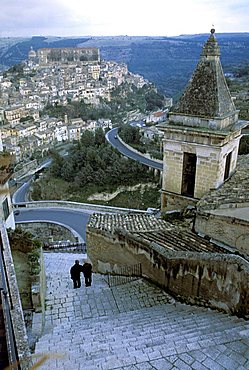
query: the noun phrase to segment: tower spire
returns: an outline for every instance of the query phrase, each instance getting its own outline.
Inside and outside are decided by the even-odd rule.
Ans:
[[[220,56],[220,49],[217,41],[214,34],[215,34],[215,30],[213,27],[210,31],[211,33],[209,38],[205,44],[202,51],[201,56],[202,57],[218,57]]]
[[[210,35],[203,47],[199,62],[187,87],[171,115],[172,120],[174,120],[174,115],[185,115],[195,117],[202,117],[208,120],[212,120],[215,129],[220,129],[225,126],[229,125],[234,122],[234,119],[232,118],[221,123],[221,121],[214,122],[213,120],[217,118],[223,118],[236,115],[236,109],[233,102],[225,79],[220,61],[220,49],[215,36],[215,29],[212,27]],[[207,120],[206,123],[201,123],[210,127]],[[186,120],[183,120],[183,124],[186,125]],[[187,125],[189,125],[189,120],[187,120]]]

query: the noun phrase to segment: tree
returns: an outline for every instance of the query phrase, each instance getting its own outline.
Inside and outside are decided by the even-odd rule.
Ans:
[[[52,163],[50,167],[50,172],[53,176],[57,177],[61,177],[61,171],[63,164],[64,160],[63,159],[59,154],[60,153],[55,152],[51,152],[52,162]]]
[[[95,131],[95,145],[98,147],[105,143],[105,134],[103,130],[101,129],[103,128],[97,128]]]
[[[140,140],[141,136],[138,127],[134,127],[129,125],[122,125],[119,132],[121,137],[123,138],[126,143],[131,144],[141,144]]]
[[[86,147],[90,147],[94,146],[95,140],[94,133],[92,131],[88,130],[87,130],[82,133],[81,140],[80,139],[82,146]]]

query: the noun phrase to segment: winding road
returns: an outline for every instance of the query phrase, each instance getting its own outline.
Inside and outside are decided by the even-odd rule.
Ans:
[[[163,162],[162,162],[147,158],[143,155],[136,152],[130,149],[120,141],[117,135],[118,135],[118,128],[114,128],[106,133],[106,138],[111,145],[115,148],[122,154],[125,156],[137,161],[150,167],[153,168],[157,169],[161,171],[163,170]]]
[[[90,211],[82,211],[74,209],[58,208],[18,208],[19,214],[15,214],[15,219],[16,223],[33,222],[49,222],[58,224],[63,226],[71,230],[74,236],[78,237],[79,242],[86,242],[86,226],[88,222],[90,215]]]
[[[24,203],[22,207],[21,203],[27,202],[27,194],[30,184],[33,179],[31,175],[13,195],[12,200],[14,206],[19,204],[18,209],[14,214],[16,223],[33,222],[50,222],[62,225],[71,230],[74,235],[78,237],[80,242],[86,242],[86,226],[92,211],[67,208],[26,208]],[[143,156],[126,147],[119,139],[117,135],[118,131],[118,128],[114,128],[106,134],[106,138],[110,144],[118,150],[122,154],[130,158],[148,166],[162,171],[163,167],[163,164]],[[36,171],[39,171],[42,167],[47,167],[51,164],[51,160],[48,160],[38,167]]]

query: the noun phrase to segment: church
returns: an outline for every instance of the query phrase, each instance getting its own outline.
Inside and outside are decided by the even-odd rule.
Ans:
[[[220,60],[220,50],[215,35],[215,30],[211,28],[211,34],[203,48],[200,60],[184,93],[177,104],[169,114],[168,120],[159,126],[164,133],[164,163],[162,187],[161,206],[162,211],[181,208],[191,204],[195,205],[206,193],[213,189],[217,189],[234,174],[236,168],[241,131],[249,122],[238,120],[238,114],[228,88],[223,72]]]

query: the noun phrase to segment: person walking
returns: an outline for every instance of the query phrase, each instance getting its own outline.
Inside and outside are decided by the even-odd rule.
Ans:
[[[73,281],[73,287],[74,289],[82,287],[81,286],[81,281],[80,274],[82,271],[82,267],[79,263],[79,260],[75,260],[75,264],[71,267],[70,272],[71,278]]]
[[[85,285],[86,287],[91,286],[92,282],[92,264],[87,260],[86,260],[83,265],[82,267],[82,271],[84,276],[85,281]]]

